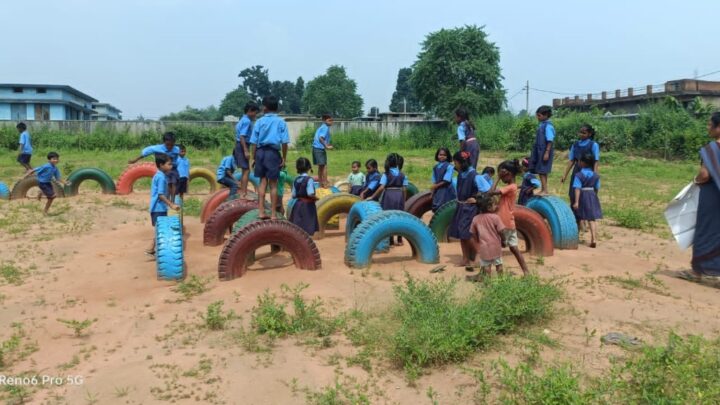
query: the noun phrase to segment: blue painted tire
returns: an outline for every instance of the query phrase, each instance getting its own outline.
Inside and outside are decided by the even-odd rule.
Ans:
[[[577,249],[579,240],[577,223],[574,215],[568,204],[561,199],[555,196],[541,196],[530,199],[526,206],[540,214],[547,222],[551,230],[554,247],[558,249]]]
[[[9,199],[10,193],[10,191],[8,187],[5,183],[0,182],[0,199],[5,199],[5,200]]]
[[[374,249],[382,240],[394,235],[399,235],[405,238],[411,245],[414,257],[420,262],[431,264],[439,262],[439,249],[437,240],[428,227],[418,218],[406,212],[397,210],[389,210],[372,216],[358,225],[352,233],[345,250],[345,264],[353,268],[365,268],[370,266]]]
[[[361,201],[352,205],[352,206],[346,217],[346,233],[345,237],[346,241],[350,240],[352,233],[357,226],[374,215],[383,212],[381,205],[375,201]],[[389,251],[389,239],[383,239],[375,246],[375,252],[385,252]]]
[[[181,222],[179,217],[158,217],[156,227],[156,254],[157,276],[158,280],[180,280],[184,278],[185,274],[185,270],[183,250],[183,238]]]
[[[330,186],[329,188],[332,193],[334,194],[341,193],[341,190],[338,188],[334,186]]]

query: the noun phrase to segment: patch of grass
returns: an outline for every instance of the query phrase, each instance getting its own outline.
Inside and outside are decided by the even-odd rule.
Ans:
[[[655,272],[649,272],[643,278],[638,277],[638,278],[633,277],[628,273],[626,273],[625,277],[613,276],[607,276],[606,279],[611,282],[625,289],[632,290],[640,289],[657,294],[666,296],[670,295],[668,292],[666,287],[663,282],[655,277]]]
[[[375,399],[371,392],[371,385],[369,382],[359,383],[356,378],[337,373],[333,384],[324,387],[317,391],[313,391],[306,388],[306,404],[311,405],[369,405],[373,403],[372,399]]]
[[[204,326],[211,330],[221,330],[225,329],[228,323],[232,320],[236,318],[235,312],[231,310],[225,313],[222,308],[224,301],[217,301],[210,304],[207,309],[206,314],[202,317],[204,321]]]
[[[208,285],[212,279],[209,278],[202,278],[193,274],[187,279],[177,284],[173,291],[183,296],[174,302],[183,302],[190,301],[194,297],[200,295],[208,290]]]
[[[195,197],[186,198],[183,202],[183,211],[184,215],[192,216],[195,217],[199,217],[200,215],[202,203],[200,199]]]
[[[506,362],[500,361],[496,366],[496,372],[499,382],[502,386],[499,397],[499,402],[506,404],[558,404],[579,405],[588,403],[588,395],[583,393],[580,386],[580,375],[569,366],[549,368],[542,376],[536,375],[528,364],[521,364],[514,368],[510,367]]]
[[[2,262],[0,265],[0,277],[8,284],[17,285],[21,285],[28,274],[28,272],[18,267],[11,262]]]
[[[613,218],[614,218],[618,226],[631,229],[645,229],[654,227],[656,225],[653,217],[648,212],[635,209],[636,208],[629,208],[625,207],[620,209],[614,208],[607,210],[607,214]]]
[[[57,321],[63,324],[69,328],[72,329],[76,337],[81,337],[84,333],[91,325],[97,321],[97,318],[93,319],[86,319],[82,321],[74,320],[67,320],[58,318]]]
[[[23,360],[39,349],[38,348],[36,343],[25,342],[27,335],[20,323],[13,323],[12,326],[13,331],[9,338],[1,342],[0,343],[0,371],[10,367],[17,361]]]

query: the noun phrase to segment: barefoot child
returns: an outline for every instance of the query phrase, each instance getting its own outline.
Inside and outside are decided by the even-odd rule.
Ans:
[[[541,187],[541,182],[537,179],[535,175],[530,172],[528,168],[529,166],[529,162],[528,158],[523,158],[521,162],[521,171],[523,175],[518,198],[517,204],[520,205],[525,206],[530,199],[534,196],[534,190]]]
[[[170,157],[172,165],[172,170],[167,175],[168,191],[171,199],[174,199],[176,192],[177,184],[179,177],[177,166],[177,161],[180,151],[176,144],[175,136],[173,132],[167,132],[163,134],[163,143],[149,146],[143,149],[140,156],[134,159],[130,159],[127,163],[132,164],[152,154],[156,156],[159,154],[164,154]]]
[[[228,200],[232,200],[237,198],[238,182],[233,175],[237,168],[235,157],[230,155],[223,158],[217,169],[216,175],[216,179],[218,183],[230,189]]]
[[[20,134],[18,144],[18,155],[16,161],[22,165],[26,169],[26,173],[32,169],[30,162],[33,150],[31,143],[30,135],[28,131],[25,123],[21,122],[17,124],[16,128]]]
[[[401,158],[397,153],[390,153],[387,157],[385,163],[385,171],[380,180],[379,186],[371,196],[365,200],[374,200],[382,194],[381,205],[384,210],[404,210],[404,203],[406,199],[406,188],[408,184],[408,178],[401,172],[399,167]],[[404,244],[400,236],[397,237],[397,244],[394,240],[394,236],[390,236],[390,246],[396,245],[400,246]]]
[[[550,106],[541,106],[536,111],[536,116],[539,122],[538,128],[536,132],[536,139],[532,151],[529,166],[530,171],[539,175],[541,183],[541,195],[548,195],[547,182],[547,177],[552,169],[554,150],[553,146],[555,135],[555,130],[553,125],[549,119],[552,115],[552,110]]]
[[[597,225],[596,220],[602,218],[602,212],[600,203],[597,194],[600,187],[600,180],[599,175],[592,170],[595,164],[595,159],[593,153],[589,153],[580,158],[580,171],[575,176],[572,184],[575,194],[573,208],[579,221],[588,221],[591,234],[591,242],[589,246],[592,248],[596,248]]]
[[[253,128],[253,123],[259,110],[258,106],[255,102],[251,101],[244,106],[244,114],[236,126],[236,142],[233,154],[235,158],[237,167],[242,170],[242,174],[240,188],[240,198],[247,199],[247,188],[250,170],[250,139]]]
[[[501,181],[507,185],[497,190],[497,182],[491,194],[496,195],[500,195],[499,207],[497,213],[506,229],[503,231],[504,241],[504,245],[507,245],[517,260],[525,276],[529,274],[524,258],[518,247],[518,240],[516,227],[514,217],[514,208],[517,197],[518,188],[515,179],[519,171],[520,164],[517,160],[511,161],[508,160],[501,163],[498,167],[498,176]]]
[[[500,218],[495,212],[497,209],[497,200],[487,193],[483,193],[476,196],[478,213],[473,219],[470,229],[477,254],[478,254],[481,269],[481,273],[466,277],[470,281],[478,281],[482,275],[491,276],[491,266],[495,264],[497,274],[501,275],[503,270],[502,265],[502,238],[505,227]]]
[[[167,216],[168,208],[169,207],[177,211],[180,207],[176,205],[170,200],[168,190],[167,175],[171,172],[173,167],[171,157],[165,154],[157,153],[155,156],[155,160],[158,170],[152,179],[151,188],[150,206],[149,208],[152,226],[156,227],[157,218],[163,216]],[[152,243],[145,253],[154,257],[156,252],[155,250],[156,244],[155,236],[153,235]]]
[[[371,196],[375,195],[375,192],[379,186],[381,176],[378,171],[378,165],[376,159],[370,159],[366,161],[365,165],[367,172],[363,186],[359,196],[363,199],[366,199]],[[373,200],[378,201],[379,197]]]
[[[316,130],[312,146],[312,150],[313,164],[318,165],[318,174],[320,185],[324,188],[328,187],[327,166],[327,150],[333,149],[333,147],[330,143],[330,128],[333,124],[333,117],[325,113],[322,117],[323,124]]]
[[[430,189],[432,194],[432,212],[436,212],[439,207],[448,202],[456,199],[456,192],[452,184],[454,169],[453,165],[448,161],[452,156],[448,148],[442,147],[436,151],[435,157],[435,161],[438,162],[433,169],[431,181],[433,183]]]
[[[179,195],[181,199],[184,198],[184,194],[188,192],[188,185],[190,168],[190,164],[188,159],[186,156],[186,147],[181,144],[178,147],[180,152],[177,161],[177,167],[179,179],[178,180],[177,195]]]
[[[363,186],[365,182],[365,176],[360,170],[360,161],[353,161],[351,168],[352,172],[349,175],[347,179],[350,188],[349,193],[355,195],[360,196]]]
[[[308,158],[301,157],[296,160],[296,167],[298,175],[293,184],[292,197],[297,199],[290,215],[290,221],[300,227],[311,236],[319,229],[316,205],[317,198],[315,192],[314,181],[307,173],[313,169]]]
[[[284,120],[277,115],[279,104],[278,97],[272,96],[264,96],[263,103],[264,116],[256,122],[250,139],[251,147],[251,155],[254,160],[254,175],[260,179],[258,190],[258,207],[260,219],[276,219],[276,210],[271,208],[270,217],[266,216],[265,205],[265,190],[269,183],[271,192],[271,207],[276,207],[278,198],[278,180],[281,168],[285,165],[289,140],[288,128]]]
[[[48,200],[43,211],[44,215],[48,215],[48,211],[56,197],[52,182],[54,180],[66,186],[66,183],[61,183],[61,176],[57,167],[56,167],[59,161],[59,154],[55,152],[50,152],[47,156],[48,162],[46,164],[30,170],[26,173],[24,177],[28,177],[33,174],[37,174],[38,185],[43,194],[47,197]],[[38,195],[38,200],[40,199],[41,195]]]

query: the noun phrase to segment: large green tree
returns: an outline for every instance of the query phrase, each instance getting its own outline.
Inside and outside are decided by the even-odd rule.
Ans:
[[[290,81],[273,81],[271,85],[271,94],[277,96],[280,102],[280,111],[287,113],[300,114],[301,100],[302,95],[298,95],[295,84]]]
[[[393,112],[404,112],[402,111],[413,112],[422,111],[422,106],[413,89],[410,83],[412,68],[401,68],[399,71],[396,85],[396,89],[392,96],[391,102],[389,108]]]
[[[220,118],[229,115],[240,117],[244,114],[244,107],[247,102],[251,100],[251,97],[243,87],[239,87],[226,94],[221,103],[219,110]]]
[[[362,115],[363,100],[357,93],[357,86],[356,82],[348,77],[343,66],[333,65],[327,69],[326,73],[315,78],[307,83],[303,100],[303,107],[306,112],[317,116],[322,114],[327,113],[339,118],[354,118]]]
[[[254,101],[260,103],[264,96],[271,94],[271,83],[269,78],[268,69],[266,69],[261,65],[257,65],[242,70],[238,75],[242,80],[242,86]]]
[[[462,105],[475,116],[500,112],[504,104],[505,92],[501,84],[500,54],[496,45],[488,40],[484,28],[473,25],[451,29],[444,29],[428,34],[423,44],[417,60],[414,64],[410,82],[425,110],[430,111],[441,117],[450,117],[454,109]]]

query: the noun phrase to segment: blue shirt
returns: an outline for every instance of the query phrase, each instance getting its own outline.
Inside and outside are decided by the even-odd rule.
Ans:
[[[394,176],[399,176],[400,172],[398,168],[394,167],[395,168],[390,168],[390,173]],[[381,177],[380,181],[380,185],[385,186],[387,183],[387,177],[384,173]],[[408,186],[408,180],[407,176],[404,176],[403,183],[403,187]]]
[[[50,183],[54,177],[58,182],[61,178],[58,168],[50,163],[47,163],[35,169],[35,172],[37,176],[38,182],[43,183]]]
[[[189,176],[190,166],[189,161],[187,157],[178,157],[177,162],[177,170],[180,178],[188,178]]]
[[[167,154],[171,159],[173,164],[173,168],[176,169],[177,167],[177,160],[179,156],[180,151],[178,146],[174,146],[173,148],[168,150],[164,144],[159,144],[153,145],[147,147],[142,150],[141,155],[142,157],[146,157],[152,154]]]
[[[491,186],[492,188],[493,182],[491,175],[486,173],[481,175],[485,181],[489,184],[490,188]]]
[[[555,135],[555,130],[553,124],[549,121],[547,121],[547,125],[545,129],[545,137],[547,142],[553,142],[556,134]]]
[[[306,188],[306,192],[308,196],[311,196],[315,194],[315,191],[314,180],[311,179],[311,180],[307,182]],[[296,191],[294,185],[292,188],[292,197],[295,198],[296,196]],[[306,177],[308,176],[307,172],[299,175],[299,177]]]
[[[268,113],[258,120],[254,126],[250,140],[250,144],[254,144],[259,148],[265,146],[270,146],[278,150],[280,150],[282,144],[289,144],[289,137],[287,125],[284,120],[274,113]]]
[[[376,190],[378,186],[378,180],[371,180],[367,185],[367,189],[372,190]],[[374,174],[378,172],[368,172],[367,176],[366,174],[366,179],[369,179],[373,173]]]
[[[596,142],[594,142],[592,148],[592,152],[596,161],[600,161],[600,153],[599,144]],[[589,144],[587,143],[593,142],[593,140],[589,138],[584,140],[578,141],[578,145],[581,147],[585,147]],[[571,161],[575,160],[574,154],[573,151],[574,147],[571,147],[569,153],[568,159]]]
[[[436,183],[439,181],[446,181],[451,184],[453,178],[454,168],[452,164],[449,164],[447,167],[442,179],[440,180],[436,179],[434,170],[433,170],[431,179],[432,183]],[[436,167],[441,164],[445,162],[437,162]]]
[[[573,188],[582,188],[582,183],[579,177],[581,175],[585,178],[593,176],[594,173],[592,169],[588,168],[582,168],[580,172],[577,174],[573,180]],[[598,178],[595,188],[599,190],[600,188],[600,179]]]
[[[32,154],[33,150],[31,143],[30,135],[28,131],[24,131],[20,134],[18,143],[23,145],[21,154]]]
[[[458,127],[457,132],[458,140],[460,141],[464,141],[466,138],[465,122],[461,122]]]
[[[535,177],[533,173],[528,172],[523,175],[523,180],[525,180],[530,177],[530,183],[536,188],[540,188],[541,186],[541,184],[540,180]]]
[[[253,127],[252,121],[247,115],[243,115],[243,116],[240,120],[236,125],[236,141],[239,142],[241,141],[241,137],[244,137],[247,143],[252,133]]]
[[[477,188],[479,192],[486,192],[490,190],[491,186],[485,179],[483,176],[475,172],[475,177],[474,181]],[[464,171],[459,173],[459,177],[466,178],[470,173],[470,167]]]
[[[230,170],[233,174],[237,168],[235,158],[232,156],[225,156],[222,160],[217,170],[217,179],[218,181],[226,177],[226,170]]]
[[[166,175],[162,171],[158,170],[152,179],[151,187],[150,212],[167,212],[168,208],[166,204],[159,197],[163,195],[167,197],[168,196],[167,183],[167,179]]]
[[[330,129],[327,124],[323,123],[316,131],[314,136],[314,140],[312,146],[314,148],[321,149],[325,149],[325,146],[319,140],[324,139],[327,144],[330,144]]]

